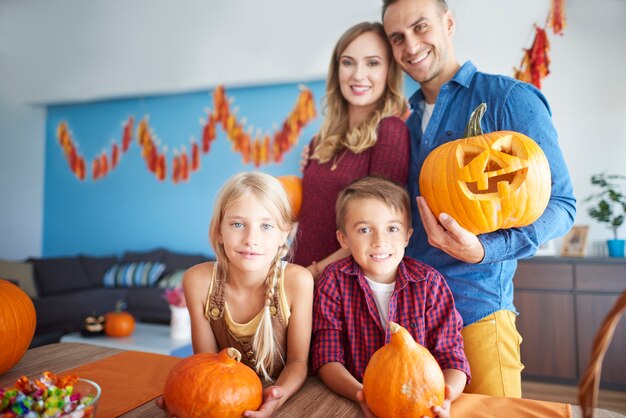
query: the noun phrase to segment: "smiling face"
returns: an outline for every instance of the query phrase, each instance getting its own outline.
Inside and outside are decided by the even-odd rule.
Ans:
[[[225,253],[229,263],[229,270],[249,273],[259,272],[265,276],[280,247],[286,243],[288,232],[281,229],[276,219],[261,202],[254,195],[248,195],[233,202],[227,207],[220,225],[220,231],[218,239],[219,244],[223,245]]]
[[[342,95],[347,102],[352,126],[375,110],[385,91],[390,58],[384,39],[376,33],[371,31],[362,34],[353,40],[339,56],[338,75],[339,85]]]
[[[398,0],[387,7],[383,20],[384,28],[392,48],[394,57],[399,66],[425,89],[437,90],[433,98],[426,97],[429,103],[433,102],[440,87],[454,75],[458,67],[452,44],[452,38],[455,28],[455,22],[449,10],[443,10],[442,6],[437,0]]]
[[[381,283],[390,283],[395,280],[397,269],[404,255],[404,251],[413,230],[408,227],[408,215],[398,211],[381,200],[370,198],[365,199],[354,199],[347,203],[344,231],[337,231],[337,237],[342,247],[350,250],[354,259],[362,269],[365,276],[374,281]]]

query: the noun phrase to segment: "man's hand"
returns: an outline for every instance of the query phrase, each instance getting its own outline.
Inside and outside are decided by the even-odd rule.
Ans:
[[[463,228],[451,217],[445,213],[440,213],[439,223],[423,197],[419,196],[416,199],[418,208],[428,239],[430,245],[443,251],[456,259],[469,263],[478,263],[483,260],[485,254],[484,249],[481,243],[475,235]]]
[[[257,411],[245,411],[243,415],[244,417],[255,418],[265,418],[269,417],[279,408],[280,404],[280,400],[284,395],[283,389],[279,386],[270,386],[265,388],[263,392],[263,402]]]

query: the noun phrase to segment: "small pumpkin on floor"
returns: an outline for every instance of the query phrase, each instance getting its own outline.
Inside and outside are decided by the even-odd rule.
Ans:
[[[135,326],[135,320],[132,315],[124,310],[126,305],[123,301],[118,301],[116,304],[115,311],[111,312],[107,312],[104,316],[104,326],[105,334],[110,337],[126,337],[133,334]]]
[[[408,331],[398,324],[390,321],[391,338],[390,342],[377,350],[371,358],[364,373],[363,382],[363,389],[367,405],[378,418],[422,417],[433,417],[432,406],[443,406],[445,391],[445,381],[441,368],[428,350],[416,342]]]
[[[231,347],[216,353],[202,353],[193,355],[182,360],[173,367],[167,377],[164,389],[164,400],[169,413],[180,418],[239,418],[245,410],[257,410],[262,402],[262,384],[257,374],[250,368],[240,362],[241,352]]]

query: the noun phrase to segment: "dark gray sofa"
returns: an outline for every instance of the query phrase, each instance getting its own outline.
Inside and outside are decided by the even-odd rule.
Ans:
[[[101,257],[85,255],[66,257],[31,258],[23,262],[18,262],[21,268],[32,266],[31,290],[29,292],[35,306],[37,321],[37,325],[31,348],[59,341],[62,335],[80,330],[86,317],[92,314],[99,315],[113,310],[117,301],[122,300],[127,304],[126,308],[139,322],[168,323],[170,319],[169,307],[163,296],[165,287],[169,287],[174,283],[179,282],[183,271],[192,265],[209,260],[206,255],[178,253],[162,248],[158,248],[144,252],[124,252],[120,258],[115,256]],[[161,263],[165,266],[157,281],[146,286],[132,287],[104,287],[103,278],[108,269],[115,265],[123,265],[146,262]],[[3,278],[13,281],[22,286],[30,278],[18,277],[7,277],[6,271]],[[7,261],[2,264],[6,267]]]

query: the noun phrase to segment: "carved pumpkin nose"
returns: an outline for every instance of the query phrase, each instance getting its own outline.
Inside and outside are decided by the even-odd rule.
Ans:
[[[502,131],[484,134],[480,127],[480,120],[486,108],[484,104],[474,110],[466,131],[467,137],[443,144],[431,152],[424,162],[419,180],[420,190],[434,214],[438,217],[441,212],[449,213],[462,226],[475,234],[490,232],[499,229],[525,226],[535,221],[544,211],[550,196],[551,182],[549,165],[544,153],[534,140],[518,132]]]

